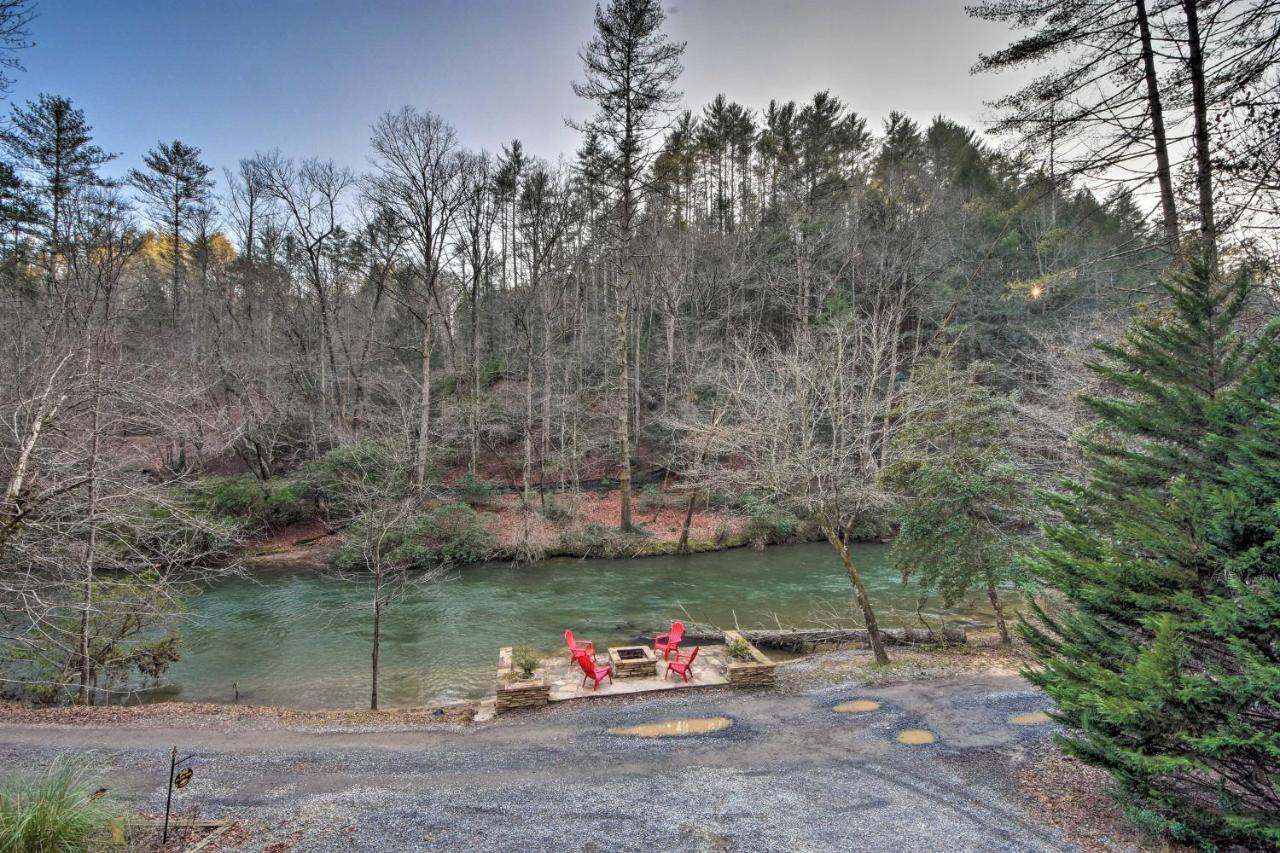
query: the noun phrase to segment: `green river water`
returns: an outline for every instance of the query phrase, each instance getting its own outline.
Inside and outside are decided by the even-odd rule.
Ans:
[[[551,560],[532,565],[488,564],[462,567],[433,589],[410,587],[383,612],[380,704],[393,707],[480,697],[493,690],[498,646],[524,644],[551,652],[562,646],[563,631],[570,627],[579,638],[593,640],[597,649],[630,641],[638,634],[663,628],[676,618],[730,627],[811,626],[830,623],[835,613],[848,625],[853,606],[851,586],[830,546],[819,543],[771,548],[761,552],[743,549],[682,557],[657,557],[627,560]],[[188,601],[192,619],[183,628],[183,658],[170,669],[167,688],[155,698],[231,702],[233,681],[239,685],[240,701],[303,708],[360,708],[368,706],[371,636],[371,590],[366,580],[343,580],[316,571],[280,571],[220,582]],[[882,626],[916,625],[916,593],[903,587],[883,544],[860,544],[854,550]],[[950,622],[971,627],[993,624],[984,596],[976,593],[946,614]],[[921,608],[928,618],[940,615],[938,601]]]

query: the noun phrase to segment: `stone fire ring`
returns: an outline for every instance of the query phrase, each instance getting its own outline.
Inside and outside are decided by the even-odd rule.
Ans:
[[[657,659],[652,649],[646,646],[608,647],[609,661],[617,678],[652,677],[657,675]]]

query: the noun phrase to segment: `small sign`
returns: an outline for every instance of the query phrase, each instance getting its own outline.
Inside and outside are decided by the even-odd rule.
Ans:
[[[189,767],[181,769],[176,775],[174,781],[175,787],[181,789],[187,786],[190,782],[193,776],[193,770]]]

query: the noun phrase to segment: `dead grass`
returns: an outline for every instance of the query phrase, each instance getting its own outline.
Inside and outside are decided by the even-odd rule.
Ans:
[[[1018,775],[1019,789],[1038,819],[1054,827],[1068,840],[1089,851],[1152,851],[1158,853],[1191,853],[1192,848],[1148,836],[1127,822],[1121,809],[1110,795],[1111,780],[1107,771],[1085,764],[1051,748],[1042,758],[1020,769]]]
[[[877,665],[868,648],[856,646],[821,652],[798,660],[778,671],[784,683],[796,689],[850,682],[875,685],[969,674],[1017,674],[1032,661],[1025,645],[1017,640],[1007,646],[1001,643],[996,631],[969,631],[967,643],[948,645],[888,646],[890,664]]]

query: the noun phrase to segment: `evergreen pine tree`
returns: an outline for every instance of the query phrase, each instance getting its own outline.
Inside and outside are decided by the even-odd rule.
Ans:
[[[1169,780],[1157,788],[1158,801],[1178,811],[1197,837],[1215,837],[1280,846],[1280,347],[1267,340],[1264,352],[1241,383],[1215,408],[1214,431],[1207,443],[1219,463],[1203,503],[1211,523],[1208,544],[1218,571],[1210,576],[1202,597],[1192,601],[1187,617],[1180,623],[1182,657],[1165,664],[1178,667],[1180,689],[1176,711],[1187,753],[1174,752],[1159,764]]]
[[[68,98],[41,94],[36,101],[13,107],[7,126],[0,130],[0,143],[12,159],[17,170],[27,181],[40,208],[40,221],[48,246],[57,250],[68,226],[68,208],[75,193],[81,189],[110,184],[97,171],[115,157],[92,143],[92,130],[83,111],[75,107]]]
[[[182,277],[185,266],[184,242],[202,210],[208,206],[213,183],[209,176],[212,169],[201,161],[199,148],[175,140],[168,144],[160,142],[144,156],[146,170],[130,169],[127,180],[137,190],[153,221],[164,236],[170,259],[172,309],[175,321],[179,313],[182,291]]]
[[[1280,707],[1274,545],[1274,506],[1276,468],[1243,472],[1240,462],[1274,458],[1276,429],[1274,385],[1269,399],[1258,397],[1260,386],[1275,382],[1274,360],[1261,358],[1272,347],[1272,333],[1252,342],[1233,330],[1250,292],[1246,276],[1223,282],[1203,262],[1194,262],[1162,283],[1171,306],[1138,319],[1120,345],[1102,347],[1106,359],[1089,367],[1121,393],[1115,397],[1085,399],[1099,419],[1083,446],[1088,475],[1049,499],[1060,520],[1046,527],[1047,546],[1028,562],[1033,575],[1066,598],[1058,606],[1040,604],[1022,630],[1042,665],[1026,674],[1055,700],[1058,718],[1070,728],[1060,741],[1069,754],[1110,771],[1129,816],[1148,827],[1211,848],[1220,841],[1280,841],[1276,807],[1277,711]]]
[[[954,365],[950,351],[922,358],[913,371],[903,407],[904,425],[893,440],[893,462],[886,471],[886,482],[900,497],[899,528],[892,555],[905,580],[916,578],[923,591],[940,594],[948,609],[974,589],[984,590],[994,613],[1002,641],[1009,642],[1010,635],[997,589],[1011,578],[1033,512],[1030,478],[1008,446],[1014,426],[1008,401],[977,381],[983,367],[978,362],[963,370]]]

